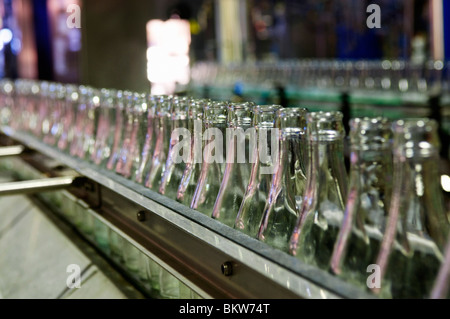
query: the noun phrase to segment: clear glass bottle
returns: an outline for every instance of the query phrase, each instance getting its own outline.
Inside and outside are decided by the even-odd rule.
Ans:
[[[202,166],[200,174],[190,206],[191,208],[210,216],[217,197],[224,172],[225,166],[225,161],[224,156],[226,149],[224,140],[226,135],[228,104],[227,102],[213,102],[206,105],[204,112],[205,129],[203,135],[204,145]]]
[[[71,144],[70,153],[72,156],[76,156],[82,159],[87,159],[91,156],[95,142],[95,132],[97,125],[97,109],[100,104],[99,91],[91,87],[80,86],[79,93],[80,94],[75,123],[74,136]],[[43,126],[47,127],[48,123]]]
[[[116,173],[123,175],[127,178],[127,168],[129,165],[131,154],[130,149],[131,151],[132,143],[133,129],[135,117],[135,113],[136,97],[134,93],[129,91],[124,91],[124,106],[122,120],[122,125],[121,142],[119,154],[116,165],[115,169]]]
[[[433,288],[430,294],[430,299],[450,299],[450,236],[447,240],[447,244],[445,250],[445,256],[443,263],[442,263],[438,274],[435,279],[434,283]]]
[[[296,222],[306,184],[306,155],[305,153],[307,144],[305,139],[306,127],[306,118],[307,110],[303,108],[283,108],[277,111],[276,126],[279,130],[279,149],[276,169],[272,177],[270,188],[260,222],[257,238],[276,248],[284,251],[288,251],[290,235],[291,235]]]
[[[116,128],[115,123],[115,114],[116,110],[115,97],[117,93],[115,90],[106,89],[102,89],[100,95],[100,103],[98,125],[96,132],[96,138],[91,158],[92,162],[99,166],[104,168],[111,155],[112,148],[113,148],[115,132]]]
[[[63,127],[63,118],[65,109],[64,106],[65,90],[65,86],[59,83],[51,83],[49,87],[49,93],[47,103],[47,107],[49,108],[48,115],[48,132],[43,138],[44,143],[55,146],[61,135]]]
[[[0,82],[0,125],[10,125],[11,115],[13,110],[14,96],[14,82],[8,79],[2,79]]]
[[[255,160],[251,158],[249,151],[256,142],[256,130],[253,126],[253,112],[254,104],[250,102],[243,103],[230,103],[228,111],[228,116],[226,134],[226,161],[224,174],[212,212],[212,217],[229,226],[233,227],[243,198],[250,179],[252,165],[251,162]]]
[[[47,120],[49,112],[48,102],[50,82],[42,81],[39,86],[36,102],[35,110],[37,111],[38,116],[37,116],[35,128],[33,133],[35,136],[40,138],[46,135],[49,131],[48,120]],[[17,109],[20,110],[20,107]],[[20,116],[17,117],[20,118]]]
[[[190,150],[189,156],[177,192],[176,200],[187,206],[189,206],[193,197],[201,171],[202,163],[202,157],[203,143],[202,136],[204,128],[204,122],[203,120],[204,110],[207,104],[212,101],[205,99],[195,99],[190,102],[188,114],[188,129],[191,135]]]
[[[350,120],[350,166],[348,196],[346,201],[344,217],[333,251],[330,268],[332,272],[361,287],[367,289],[366,281],[368,276],[367,269],[370,264],[375,264],[382,239],[391,196],[392,172],[391,138],[392,138],[391,124],[386,118],[358,118]]]
[[[344,162],[344,140],[345,132],[342,120],[342,112],[315,112],[307,114],[307,133],[309,142],[308,149],[309,157],[307,185],[300,208],[299,215],[290,242],[289,252],[304,262],[318,266],[319,268],[328,269],[334,245],[341,225],[347,196],[347,174]]]
[[[449,222],[444,207],[438,172],[439,150],[440,144],[437,131],[437,124],[434,120],[426,119],[408,119],[396,121],[393,126],[394,142],[393,148],[394,160],[393,191],[385,233],[377,260],[381,274],[381,289],[374,290],[382,293],[386,282],[392,285],[391,293],[393,298],[428,298],[443,259],[444,251],[449,232]]]
[[[190,97],[174,97],[172,104],[172,121],[170,127],[171,136],[167,159],[165,165],[165,167],[159,187],[159,193],[176,200],[178,189],[184,173],[190,150],[190,134],[188,128],[188,116],[190,101]],[[183,139],[179,137],[183,135]],[[186,153],[183,152],[187,149]]]
[[[120,155],[123,129],[123,125],[126,109],[126,99],[127,93],[119,89],[116,93],[114,98],[115,102],[115,114],[114,125],[115,127],[113,143],[112,147],[111,154],[107,162],[106,167],[109,170],[114,170],[117,164]]]
[[[252,237],[256,237],[261,223],[261,220],[268,196],[271,184],[272,176],[275,170],[279,145],[278,138],[278,128],[275,128],[275,123],[277,112],[282,107],[277,105],[259,105],[254,108],[254,118],[253,122],[256,130],[256,136],[258,140],[251,151],[255,160],[252,166],[249,182],[243,199],[236,217],[234,227]]]
[[[172,104],[173,96],[161,96],[157,105],[155,126],[156,140],[153,155],[148,164],[148,169],[144,169],[146,174],[144,185],[149,188],[157,191],[164,171],[170,144],[170,140],[171,134],[170,130],[172,118]]]
[[[147,101],[147,96],[137,93],[133,93],[129,98],[128,112],[125,132],[121,154],[118,163],[118,173],[122,174],[124,177],[136,180],[137,176],[140,172],[138,170],[141,165],[143,153],[148,151],[144,150],[146,133],[148,128],[148,113],[149,111]]]
[[[137,149],[134,158],[132,169],[132,174],[131,179],[142,185],[144,178],[144,168],[150,157],[154,148],[155,142],[155,129],[154,124],[156,112],[156,108],[158,97],[142,93],[140,101],[141,106],[139,110],[138,119],[135,123],[137,126],[137,140],[136,145]]]
[[[62,129],[61,134],[58,140],[57,146],[60,150],[64,151],[68,151],[69,146],[73,139],[74,125],[76,118],[79,96],[78,90],[78,86],[72,84],[68,84],[65,88],[65,95],[63,103],[64,113],[62,120]]]
[[[8,120],[9,126],[13,129],[26,131],[32,133],[36,132],[36,128],[32,126],[34,120],[35,125],[37,125],[37,108],[38,106],[36,102],[32,100],[32,94],[27,81],[20,79],[13,81],[5,80],[4,85],[2,88],[2,93],[4,94],[5,102],[10,101],[9,108],[11,109],[5,114],[9,113]],[[25,117],[32,114],[35,114],[34,118],[30,116],[27,121]],[[40,86],[38,84],[37,89],[39,90]],[[2,111],[6,110],[5,106]]]

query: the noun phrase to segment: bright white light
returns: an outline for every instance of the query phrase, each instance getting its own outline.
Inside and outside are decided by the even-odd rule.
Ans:
[[[5,44],[7,44],[12,41],[13,35],[12,31],[6,28],[0,30],[0,37],[1,41]]]
[[[450,192],[450,176],[446,175],[442,175],[441,178],[441,185],[444,190],[444,191],[449,192]]]
[[[152,84],[152,90],[161,94],[173,94],[176,87],[176,83],[183,85],[188,84],[190,77],[189,59],[190,31],[190,26],[188,21],[177,19],[170,19],[165,22],[161,20],[152,20],[147,23],[147,37],[148,41],[147,58],[147,75],[148,79]]]

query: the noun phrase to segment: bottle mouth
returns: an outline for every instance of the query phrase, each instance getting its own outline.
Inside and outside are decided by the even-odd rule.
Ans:
[[[256,105],[253,109],[253,123],[255,127],[260,128],[274,128],[276,119],[276,117],[278,110],[282,108],[280,105]]]
[[[306,133],[306,119],[307,111],[305,108],[297,107],[292,107],[290,108],[281,108],[277,111],[276,118],[276,127],[281,130],[282,135],[297,135]]]
[[[418,157],[430,157],[439,153],[440,147],[440,143],[438,133],[438,125],[436,121],[428,118],[424,118],[420,119],[413,119],[399,120],[393,123],[392,128],[394,136],[394,152],[399,155],[409,158]]]
[[[341,139],[345,138],[345,130],[343,124],[343,114],[340,112],[324,112],[312,112],[307,114],[307,133],[312,140],[327,141],[341,140]]]
[[[161,118],[170,117],[172,116],[172,104],[173,96],[169,95],[159,95],[158,97],[157,95],[156,110],[156,115]]]
[[[191,99],[188,109],[188,115],[189,119],[194,120],[198,120],[203,119],[203,114],[205,105],[211,101],[207,99],[201,99],[199,100],[195,99]]]
[[[227,121],[228,127],[236,127],[251,126],[252,124],[253,113],[254,103],[250,102],[246,102],[242,103],[232,103],[228,105],[228,117]]]
[[[190,103],[190,98],[188,97],[179,97],[175,96],[172,101],[172,119],[175,120],[182,120],[187,119],[188,112]]]
[[[204,119],[207,124],[212,124],[210,125],[219,124],[227,124],[228,105],[230,105],[226,102],[213,102],[211,103],[207,103],[204,107]]]
[[[392,134],[391,123],[388,119],[381,117],[371,118],[366,117],[362,118],[350,119],[350,138],[351,148],[355,150],[381,150],[390,148],[391,144]]]

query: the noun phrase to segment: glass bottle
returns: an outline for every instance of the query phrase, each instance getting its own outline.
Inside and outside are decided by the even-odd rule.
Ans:
[[[136,181],[136,174],[139,174],[138,169],[142,163],[141,159],[143,150],[145,143],[145,136],[148,126],[148,111],[147,96],[144,94],[133,93],[129,98],[128,117],[127,115],[128,120],[126,124],[126,134],[123,140],[122,153],[117,164],[121,166],[118,172],[127,178],[131,178]]]
[[[107,162],[106,167],[109,170],[114,170],[117,164],[120,155],[123,130],[123,124],[126,113],[126,100],[128,95],[127,91],[118,90],[115,95],[114,99],[115,107],[115,114],[114,125],[115,127],[113,143],[112,147],[111,154]]]
[[[11,115],[13,110],[14,96],[14,82],[8,79],[2,79],[0,83],[0,125],[10,125]]]
[[[65,86],[59,83],[51,83],[49,87],[49,93],[47,102],[48,112],[48,132],[43,138],[44,143],[54,146],[58,141],[62,131],[63,118],[64,114],[64,100],[66,92],[65,91]]]
[[[62,118],[62,129],[57,145],[58,148],[63,151],[67,151],[71,142],[72,142],[74,130],[74,125],[76,117],[79,97],[78,86],[72,84],[68,84],[65,88],[65,96],[63,102],[64,114]]]
[[[347,196],[347,176],[344,162],[343,145],[345,133],[342,120],[342,112],[316,112],[307,114],[307,132],[309,143],[308,147],[309,151],[308,177],[306,188],[300,208],[299,217],[296,223],[289,245],[289,252],[304,262],[318,266],[319,268],[328,269],[333,249],[342,221],[345,203]]]
[[[137,126],[137,143],[136,141],[137,148],[133,163],[131,179],[138,183],[142,184],[144,177],[144,168],[150,157],[154,148],[155,142],[154,124],[156,112],[157,97],[146,94],[142,94],[140,104],[141,106],[138,113],[138,119],[135,123]]]
[[[115,90],[105,89],[101,89],[100,100],[101,106],[99,109],[99,113],[98,126],[96,132],[96,138],[91,158],[92,162],[97,165],[104,168],[111,155],[112,148],[114,143],[114,137],[116,128],[115,123],[115,114],[116,110],[115,97],[117,93]]]
[[[96,109],[99,105],[99,98],[97,90],[90,87],[80,86],[79,91],[79,101],[77,110],[73,140],[71,144],[70,153],[72,156],[76,156],[82,159],[88,158],[92,153],[95,140],[96,118]]]
[[[394,142],[393,148],[394,160],[393,191],[386,228],[377,262],[380,268],[381,288],[374,291],[378,293],[383,292],[383,287],[386,282],[391,283],[392,287],[391,292],[393,298],[428,298],[443,259],[443,253],[449,232],[449,223],[443,204],[442,191],[439,184],[438,165],[440,144],[437,131],[437,124],[434,120],[426,119],[408,119],[396,121],[393,126]]]
[[[298,213],[306,183],[306,166],[305,157],[306,145],[305,135],[307,110],[303,108],[283,108],[277,111],[276,126],[279,130],[279,149],[275,171],[272,177],[270,188],[263,211],[257,236],[258,239],[280,250],[287,251],[289,246],[289,239],[298,217]]]
[[[450,299],[450,236],[447,240],[447,244],[445,250],[445,256],[444,260],[441,265],[439,272],[435,279],[434,283],[433,288],[430,294],[430,299]]]
[[[190,208],[197,210],[209,216],[211,215],[213,207],[215,203],[223,176],[225,165],[224,155],[226,151],[224,140],[226,133],[228,106],[228,102],[215,102],[206,104],[204,112],[205,129],[202,137],[204,141],[203,158],[201,171],[191,203]]]
[[[135,113],[136,97],[134,93],[129,91],[125,91],[123,96],[124,100],[124,105],[121,128],[122,128],[120,149],[115,169],[116,173],[123,175],[127,178],[127,167],[131,156],[130,152],[132,145],[133,126],[134,126]]]
[[[161,96],[161,97],[157,105],[155,128],[156,137],[155,146],[152,157],[148,166],[148,170],[144,169],[147,172],[144,184],[148,188],[156,190],[164,172],[166,162],[170,143],[171,132],[170,131],[172,115],[172,104],[173,96]]]
[[[187,206],[189,206],[193,197],[201,171],[202,163],[202,157],[203,143],[202,136],[204,128],[204,110],[206,106],[210,101],[206,99],[191,100],[189,107],[188,116],[189,119],[188,124],[188,129],[191,135],[190,150],[189,156],[177,192],[176,200]]]
[[[33,134],[37,137],[41,137],[45,136],[48,132],[48,123],[47,119],[49,111],[48,102],[49,88],[51,83],[46,81],[39,82],[40,83],[36,101],[35,109],[38,115],[36,119],[36,123],[35,128]]]
[[[368,276],[367,269],[370,264],[375,264],[382,239],[390,201],[392,180],[392,166],[391,143],[392,132],[390,122],[384,118],[358,118],[350,120],[350,146],[351,150],[348,194],[343,221],[336,241],[331,259],[331,271],[345,279],[365,289],[367,288],[366,280]]]
[[[165,165],[165,167],[159,187],[159,193],[173,199],[176,199],[178,189],[184,172],[189,155],[190,149],[190,133],[188,129],[188,115],[190,102],[190,98],[186,97],[174,97],[172,104],[172,119],[170,127],[171,136],[167,159]]]
[[[253,112],[254,104],[250,102],[243,103],[230,103],[228,111],[228,116],[226,134],[226,161],[224,174],[212,212],[212,217],[229,226],[233,227],[250,178],[252,163],[255,159],[250,158],[250,150],[256,142],[256,131],[253,125]]]
[[[272,176],[275,170],[279,144],[278,143],[278,130],[275,126],[275,122],[277,111],[282,107],[277,105],[259,105],[254,108],[254,124],[258,141],[253,147],[252,152],[252,158],[256,159],[252,165],[249,182],[243,199],[236,217],[234,227],[250,236],[255,237],[257,236],[262,216],[271,185]]]
[[[14,81],[5,80],[4,85],[2,88],[2,94],[4,94],[5,104],[9,102],[9,111],[8,113],[7,108],[3,107],[2,112],[6,111],[8,115],[8,122],[10,127],[15,130],[21,130],[33,133],[38,130],[33,126],[33,122],[37,125],[37,112],[36,110],[38,106],[36,102],[32,100],[32,97],[36,98],[37,93],[34,97],[30,91],[30,86],[26,80],[18,79]],[[27,121],[25,117],[31,114],[35,114],[34,118],[29,116]],[[40,86],[38,84],[37,89],[39,90]]]

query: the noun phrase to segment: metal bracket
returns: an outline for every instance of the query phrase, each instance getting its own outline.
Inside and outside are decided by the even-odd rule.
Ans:
[[[20,155],[25,151],[25,147],[22,145],[17,145],[15,146],[8,146],[0,147],[0,157],[16,156]]]
[[[84,177],[68,176],[63,177],[57,177],[40,179],[34,180],[11,182],[4,183],[0,184],[0,195],[32,194],[35,193],[65,189],[72,186],[81,186],[83,183]]]

